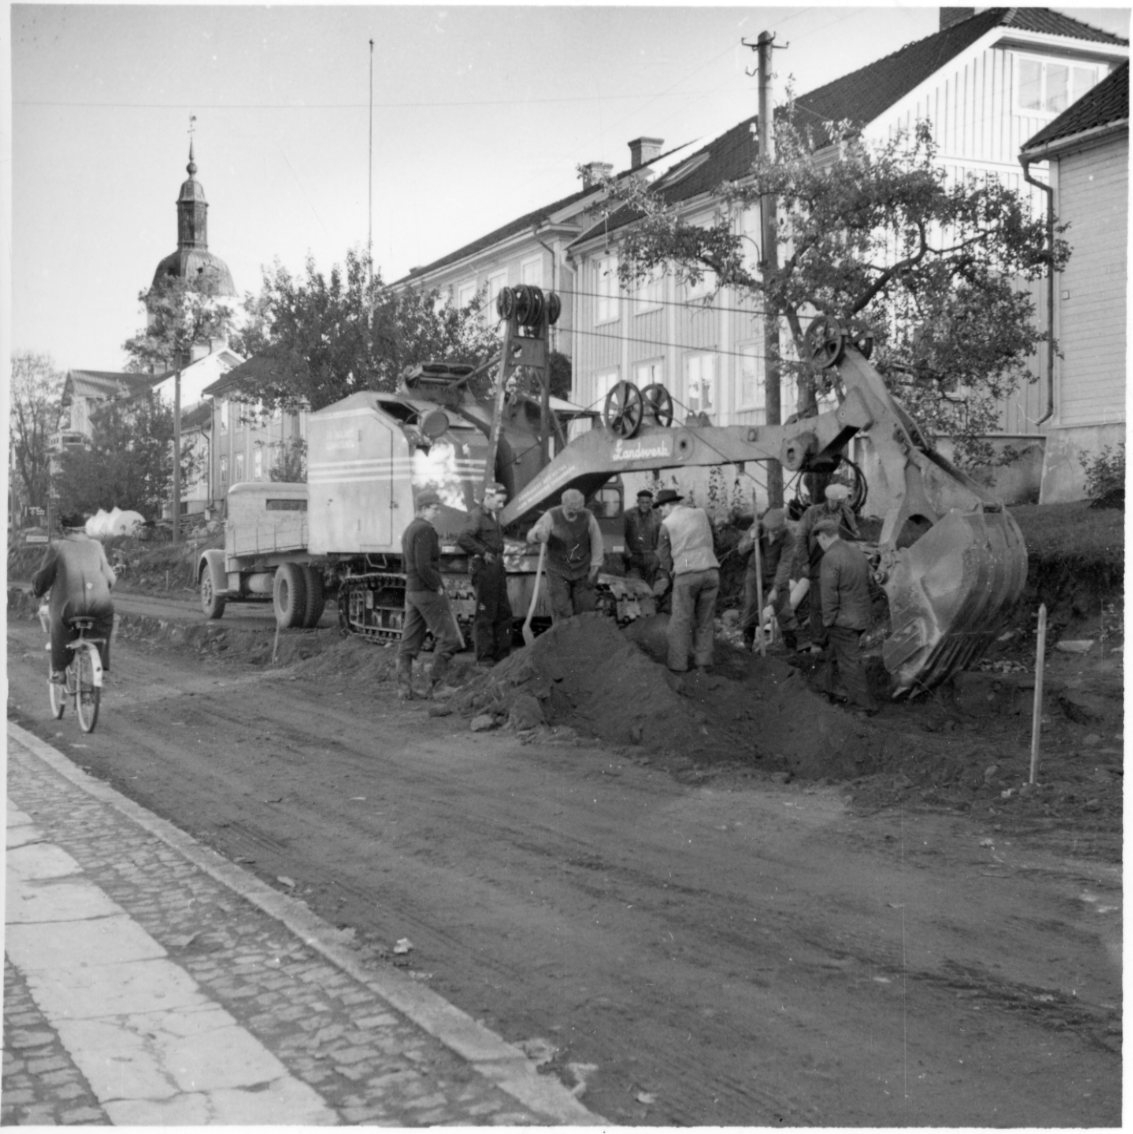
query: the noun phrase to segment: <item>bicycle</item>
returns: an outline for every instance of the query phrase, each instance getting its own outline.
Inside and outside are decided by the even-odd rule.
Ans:
[[[78,637],[66,645],[71,652],[62,683],[51,680],[49,663],[49,697],[53,719],[61,719],[65,711],[67,700],[71,699],[82,731],[87,734],[94,730],[99,714],[103,673],[99,647],[106,639],[85,637],[96,621],[90,617],[79,616],[68,619],[69,625],[78,630]],[[47,605],[42,605],[38,612],[44,632],[50,634],[50,622]]]

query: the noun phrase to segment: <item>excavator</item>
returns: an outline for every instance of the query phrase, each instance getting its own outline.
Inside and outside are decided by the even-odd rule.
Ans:
[[[925,692],[976,661],[997,637],[1026,583],[1027,553],[1019,527],[999,499],[935,451],[868,361],[872,342],[860,333],[852,335],[830,316],[816,317],[805,336],[808,361],[820,372],[835,372],[839,381],[824,383],[841,394],[836,410],[784,425],[730,426],[673,423],[672,396],[659,384],[639,389],[623,381],[609,391],[601,424],[571,441],[515,494],[500,514],[505,528],[521,528],[573,487],[589,497],[614,475],[778,459],[786,471],[828,473],[842,462],[852,437],[867,436],[882,482],[882,498],[890,501],[878,536],[875,575],[888,599],[889,629],[880,649],[894,697]]]
[[[405,585],[400,542],[422,490],[438,491],[443,501],[438,523],[446,588],[458,619],[467,626],[476,608],[467,559],[455,540],[483,485],[500,480],[510,499],[499,515],[509,541],[505,557],[513,612],[535,612],[539,596],[536,558],[524,539],[534,521],[570,487],[613,508],[599,523],[616,524],[622,475],[777,460],[788,473],[826,475],[848,461],[862,490],[860,469],[846,456],[852,438],[867,437],[886,507],[873,560],[875,577],[887,596],[889,619],[880,652],[895,696],[912,696],[933,688],[976,660],[998,636],[1024,585],[1028,558],[1019,527],[999,500],[934,450],[869,361],[871,342],[827,317],[815,318],[806,337],[806,356],[838,403],[832,410],[786,424],[717,426],[698,418],[675,423],[672,397],[662,385],[615,384],[599,414],[560,401],[549,394],[549,335],[562,307],[558,296],[527,284],[500,289],[496,305],[503,330],[500,354],[484,367],[429,362],[410,369],[395,392],[360,391],[309,416],[307,484],[237,484],[230,489],[224,548],[203,551],[197,573],[205,616],[219,619],[227,601],[273,601],[279,627],[316,626],[327,595],[335,595],[342,630],[385,642],[400,637]],[[651,597],[645,584],[609,573],[599,576],[599,606],[623,622],[649,612]],[[487,394],[474,392],[491,367],[498,367]]]

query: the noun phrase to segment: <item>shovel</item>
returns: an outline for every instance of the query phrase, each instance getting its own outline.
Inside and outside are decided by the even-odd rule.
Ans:
[[[526,619],[522,627],[522,633],[525,646],[529,646],[534,642],[535,638],[531,625],[538,598],[543,569],[546,547],[546,542],[540,544],[540,549],[536,575],[530,604]]]

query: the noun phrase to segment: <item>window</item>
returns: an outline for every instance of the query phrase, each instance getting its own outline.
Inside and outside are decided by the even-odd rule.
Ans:
[[[595,323],[611,322],[619,317],[619,287],[617,271],[618,264],[616,255],[600,256],[595,262],[595,274],[593,288],[595,296]]]
[[[257,445],[253,454],[253,479],[258,481],[264,479],[264,470],[263,449],[261,445]]]
[[[1101,66],[1020,56],[1018,74],[1018,105],[1021,110],[1035,113],[1056,115],[1080,98],[1102,79]]]
[[[467,308],[475,298],[477,290],[474,280],[460,285],[457,292],[457,306],[461,309]]]
[[[496,299],[498,294],[507,284],[507,277],[506,272],[499,272],[488,276],[486,301],[484,311],[484,318],[489,323],[495,323],[499,317],[496,306]]]
[[[594,405],[600,410],[604,407],[607,394],[620,379],[620,374],[617,368],[597,372],[594,377]]]
[[[543,261],[541,256],[525,261],[521,264],[521,283],[543,288]]]
[[[739,377],[739,406],[744,409],[760,411],[760,424],[765,423],[766,401],[764,360],[761,343],[749,343],[740,346]]]
[[[636,291],[636,313],[640,314],[644,312],[654,310],[661,306],[664,295],[664,275],[661,266],[655,266],[648,275],[639,281]]]
[[[686,284],[686,294],[689,299],[701,299],[711,295],[717,289],[717,278],[716,273],[705,268],[700,278],[696,283],[690,282]]]
[[[685,361],[686,394],[685,399],[686,409],[689,414],[697,414],[701,413],[711,415],[716,412],[716,357],[712,352],[688,355]]]
[[[219,460],[219,480],[222,487],[227,486],[228,482],[229,464],[227,456],[221,456]]]
[[[661,358],[636,364],[634,370],[634,382],[640,390],[652,384],[663,384],[664,367]]]
[[[219,406],[219,427],[222,432],[227,432],[229,425],[229,401],[226,399],[221,399]]]
[[[242,482],[245,478],[245,453],[237,453],[234,457],[234,478],[236,483]]]

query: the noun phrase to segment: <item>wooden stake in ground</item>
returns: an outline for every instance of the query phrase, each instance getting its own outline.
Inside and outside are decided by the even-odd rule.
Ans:
[[[1032,725],[1031,756],[1029,783],[1034,785],[1036,781],[1039,754],[1042,710],[1047,612],[1046,604],[1041,604],[1039,609],[1036,648],[1036,662]]]

